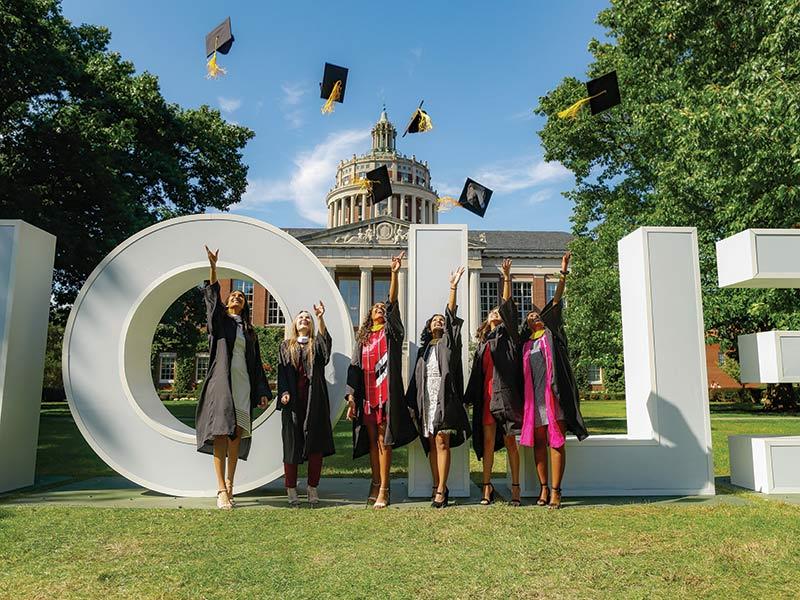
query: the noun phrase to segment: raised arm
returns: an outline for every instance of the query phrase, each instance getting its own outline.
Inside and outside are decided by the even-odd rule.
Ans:
[[[402,265],[402,261],[406,254],[405,251],[401,251],[397,256],[392,257],[391,262],[391,277],[389,295],[389,301],[393,303],[397,301],[398,295],[398,282],[397,284],[398,273]]]
[[[325,336],[327,332],[327,330],[323,315],[324,315],[325,311],[325,307],[321,299],[318,305],[313,305],[313,308],[317,317],[318,323],[318,330],[320,335]]]
[[[450,284],[450,290],[449,294],[448,307],[451,312],[455,313],[457,304],[456,301],[458,284],[465,270],[463,266],[450,274],[449,280]]]
[[[207,252],[210,267],[209,284],[214,284],[217,280],[216,266],[218,258],[219,252],[218,248],[215,253],[211,252],[207,245],[204,247]]]
[[[567,277],[569,263],[571,256],[571,252],[567,251],[562,258],[560,277],[553,299],[553,304],[558,304],[562,299],[565,287],[566,275]]]
[[[502,264],[501,269],[503,276],[503,292],[502,297],[504,301],[508,300],[512,295],[511,276],[510,272],[512,263],[512,260],[508,258],[504,259]]]

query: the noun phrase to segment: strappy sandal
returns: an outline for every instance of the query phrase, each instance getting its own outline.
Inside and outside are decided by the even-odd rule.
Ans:
[[[547,483],[540,483],[540,495],[536,502],[536,506],[545,506],[548,504],[550,497],[550,491],[549,487]],[[547,493],[543,499],[542,497],[542,491],[547,490]]]
[[[509,504],[513,507],[520,507],[522,503],[521,504],[521,499],[517,498],[517,499],[512,498]],[[517,484],[512,483],[511,486],[512,488],[517,487],[515,488],[520,488],[520,486],[517,482]]]
[[[494,503],[495,499],[495,490],[493,484],[490,482],[483,482],[483,492],[488,487],[490,488],[490,492],[488,498],[485,496],[481,497],[480,504],[486,506]]]
[[[432,486],[432,493],[431,500],[432,504],[434,502],[438,487],[436,486]]]
[[[557,510],[561,508],[562,500],[561,491],[562,491],[560,487],[554,487],[551,491],[558,494],[558,502],[553,502],[555,495],[554,493],[550,500],[551,501],[547,504],[548,509],[552,509]]]
[[[376,501],[373,506],[374,509],[383,509],[389,506],[390,502],[390,488],[379,488],[379,492],[385,492],[385,501],[382,502]]]
[[[225,510],[231,510],[233,507],[228,496],[226,489],[222,489],[217,491],[217,508]],[[224,493],[224,497],[222,496]]]
[[[435,497],[441,496],[443,500],[439,501],[434,500],[431,505],[434,508],[438,509],[447,507],[449,502],[449,489],[446,487],[444,492],[436,491]]]
[[[377,493],[373,494],[373,489],[380,490],[380,482],[371,481],[369,493],[367,500],[367,504],[370,505],[375,503],[377,499]]]
[[[226,489],[231,506],[235,506],[236,504],[233,493],[233,482],[230,480],[226,480],[225,483]]]

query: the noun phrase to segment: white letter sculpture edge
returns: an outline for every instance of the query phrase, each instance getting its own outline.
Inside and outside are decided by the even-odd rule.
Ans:
[[[332,359],[326,371],[330,393],[332,422],[336,422],[343,407],[345,378],[354,339],[349,313],[331,277],[314,255],[291,235],[265,222],[240,216],[215,214],[183,217],[157,224],[136,234],[112,251],[92,273],[78,295],[67,324],[63,349],[63,374],[68,403],[79,429],[95,452],[118,473],[149,489],[176,496],[213,497],[217,489],[210,456],[196,451],[195,432],[169,413],[155,392],[150,367],[151,345],[155,329],[166,309],[179,295],[208,278],[208,263],[203,245],[220,249],[219,278],[243,276],[268,287],[289,320],[302,309],[311,310],[311,304],[322,300],[327,307],[326,320],[333,342]],[[283,474],[280,415],[274,412],[274,399],[269,410],[254,423],[252,448],[248,460],[239,463],[235,486],[242,492],[265,485]]]
[[[700,283],[696,228],[639,228],[618,242],[626,391],[627,435],[593,435],[580,443],[573,435],[567,438],[567,466],[562,486],[565,496],[644,495],[711,495],[715,494]],[[530,447],[522,450],[521,475],[523,496],[538,496],[539,488]]]
[[[0,220],[0,492],[33,485],[34,481],[41,399],[41,392],[56,238],[49,234],[21,220]]]

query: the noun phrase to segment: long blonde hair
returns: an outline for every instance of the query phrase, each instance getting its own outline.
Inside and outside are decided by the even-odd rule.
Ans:
[[[313,365],[314,353],[314,346],[315,328],[313,314],[306,310],[302,310],[293,318],[291,329],[286,339],[290,359],[295,368],[299,368],[301,357],[301,345],[297,340],[300,335],[297,328],[297,317],[306,312],[310,318],[310,323],[308,335],[309,340],[306,345],[309,365]]]

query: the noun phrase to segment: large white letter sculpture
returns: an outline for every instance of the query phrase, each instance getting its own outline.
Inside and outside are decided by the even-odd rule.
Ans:
[[[579,443],[572,435],[567,440],[567,466],[563,487],[565,495],[580,496],[625,495],[707,495],[715,493],[712,456],[703,324],[696,229],[692,228],[671,228],[645,227],[635,231],[618,242],[623,335],[627,421],[627,435],[595,435]],[[538,495],[539,489],[530,448],[522,452],[522,487],[524,496]]]
[[[406,321],[406,334],[409,341],[409,379],[415,364],[420,334],[427,320],[435,313],[443,313],[449,297],[449,274],[461,266],[467,267],[468,255],[468,234],[466,225],[411,225],[409,233],[409,268],[408,317]],[[419,441],[415,440],[409,449],[408,494],[412,497],[431,496],[432,480],[429,461],[422,449]],[[470,441],[467,440],[463,445],[452,450],[448,487],[453,497],[470,497],[469,462]],[[467,279],[463,277],[458,289],[458,313],[465,321],[462,333],[464,375],[468,376],[468,357],[469,333],[467,324],[469,312]]]
[[[219,276],[223,278],[244,276],[270,288],[288,319],[321,299],[329,310],[326,319],[333,341],[333,358],[326,371],[330,388],[332,421],[338,420],[343,404],[345,378],[353,343],[353,331],[348,311],[334,281],[313,254],[293,237],[269,224],[246,217],[216,214],[185,217],[163,222],[134,235],[111,252],[92,273],[79,294],[67,323],[63,351],[64,387],[74,419],[90,445],[107,464],[127,478],[154,491],[181,496],[215,496],[216,488],[210,456],[195,451],[195,432],[169,413],[155,392],[150,369],[151,344],[156,327],[166,309],[181,293],[207,279],[208,267],[203,244],[220,249]],[[254,424],[252,449],[248,460],[237,468],[237,488],[243,492],[267,484],[282,474],[281,416],[269,411]]]
[[[55,237],[20,220],[0,220],[0,492],[33,485],[34,479],[41,399],[41,390],[55,248]]]
[[[719,287],[766,288],[800,288],[800,231],[793,229],[750,229],[717,242]],[[764,493],[800,493],[800,436],[758,435],[729,435],[729,447],[732,483]],[[738,346],[741,371],[740,378],[743,383],[800,383],[800,331],[770,331],[738,336]]]

